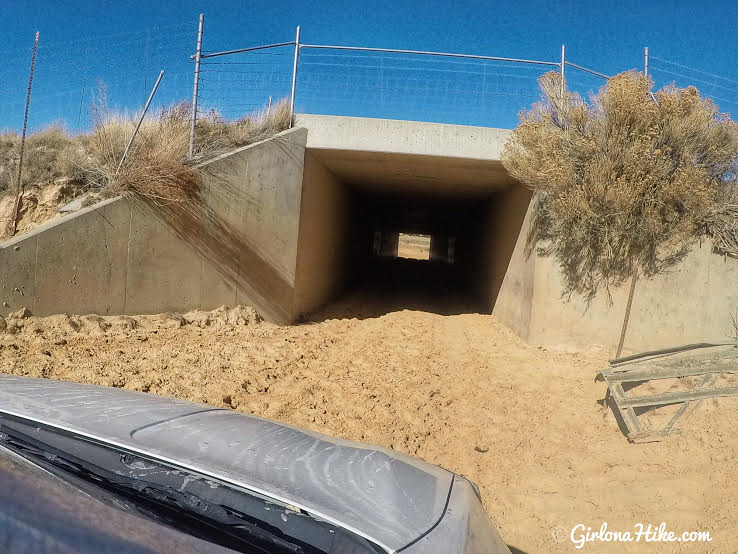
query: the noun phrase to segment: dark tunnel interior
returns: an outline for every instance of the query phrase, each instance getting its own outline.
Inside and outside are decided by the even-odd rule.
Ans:
[[[363,259],[359,258],[354,265],[348,292],[364,297],[366,308],[381,312],[409,309],[420,309],[444,314],[487,311],[488,286],[480,276],[485,272],[484,261],[479,255],[480,240],[484,226],[484,214],[489,208],[491,198],[448,198],[417,194],[412,195],[372,194],[360,191],[354,203],[361,207],[354,212],[359,219],[358,236],[363,237]],[[398,233],[431,236],[430,260],[405,259],[398,257]]]
[[[514,182],[492,183],[485,187],[462,187],[449,183],[400,182],[379,184],[365,181],[346,182],[334,173],[336,191],[323,195],[320,204],[333,203],[334,211],[342,217],[321,217],[321,225],[334,224],[335,232],[323,234],[333,243],[324,246],[335,254],[334,266],[325,269],[333,272],[335,284],[325,302],[302,318],[313,320],[348,317],[376,317],[399,310],[421,310],[446,315],[465,313],[491,313],[523,223],[530,197],[528,192]],[[430,236],[430,260],[408,259],[398,256],[398,239],[400,234]]]

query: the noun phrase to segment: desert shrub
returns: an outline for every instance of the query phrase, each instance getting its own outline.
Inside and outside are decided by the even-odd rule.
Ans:
[[[680,261],[698,237],[714,234],[732,220],[729,210],[735,197],[738,148],[738,125],[719,113],[717,107],[692,87],[684,89],[669,87],[652,94],[652,81],[634,70],[614,77],[587,101],[567,90],[562,97],[560,76],[552,71],[540,79],[542,99],[520,115],[520,122],[503,152],[503,163],[511,174],[534,191],[532,218],[528,240],[529,252],[537,244],[540,254],[554,256],[563,271],[565,294],[580,293],[591,299],[602,286],[607,290],[639,272],[650,277]]]
[[[74,183],[94,185],[94,179],[89,170],[92,161],[88,149],[88,141],[86,135],[80,135],[59,151],[55,162],[57,172],[62,176],[67,178]]]
[[[273,105],[270,112],[263,110],[244,117],[234,122],[231,126],[236,145],[241,146],[266,139],[288,128],[291,122],[291,116],[289,105],[286,100],[284,100]]]
[[[104,189],[106,194],[119,194],[129,190],[161,202],[176,202],[195,199],[199,196],[200,175],[192,166],[197,162],[210,158],[226,150],[265,139],[289,127],[289,109],[286,102],[280,102],[269,112],[254,112],[234,122],[227,122],[216,110],[200,116],[197,121],[195,139],[196,149],[194,159],[188,159],[191,103],[181,102],[161,109],[144,121],[123,166],[116,170],[126,145],[135,127],[135,119],[108,115],[106,108],[99,104],[95,107],[96,120],[93,132],[88,136],[86,149],[90,157],[86,166],[87,179]]]
[[[15,185],[15,181],[17,174],[17,155],[20,138],[17,134],[11,133],[2,133],[0,136],[0,194],[13,189]]]
[[[171,109],[166,109],[144,120],[124,163],[119,165],[124,152],[137,123],[134,119],[98,111],[94,127],[86,141],[85,149],[87,157],[76,162],[88,183],[102,189],[104,196],[133,192],[161,201],[180,201],[196,197],[199,180],[197,173],[187,162],[188,135],[187,122],[178,116],[179,112],[176,106]]]
[[[196,160],[203,160],[237,145],[232,128],[217,110],[210,110],[198,116],[195,134],[195,148],[194,155]],[[191,104],[187,103],[188,109]]]
[[[23,186],[34,185],[43,185],[65,175],[56,164],[60,152],[68,148],[73,142],[73,138],[58,124],[26,136],[23,167],[21,181]],[[0,190],[14,191],[16,186],[21,138],[16,134],[5,134],[0,136]]]
[[[216,110],[211,110],[198,117],[196,128],[196,159],[205,159],[230,148],[248,145],[270,137],[290,127],[291,117],[289,105],[285,99],[272,106],[269,112],[265,109],[256,111],[244,116],[233,122],[227,122]],[[189,119],[190,103],[183,103],[179,106],[186,106],[187,122]]]
[[[27,136],[23,172],[23,184],[43,185],[60,177],[67,178],[79,187],[97,189],[105,196],[134,192],[162,202],[178,202],[198,197],[200,177],[193,165],[229,149],[265,139],[289,127],[290,117],[288,105],[284,101],[276,104],[270,112],[258,111],[231,122],[227,121],[215,110],[199,117],[196,126],[196,154],[192,160],[188,158],[191,103],[182,101],[154,112],[145,119],[123,165],[118,169],[124,150],[134,131],[137,119],[112,112],[108,109],[105,88],[100,86],[92,105],[93,127],[90,132],[72,137],[59,125]],[[0,134],[0,192],[15,190],[20,139],[17,134]]]
[[[56,162],[60,152],[67,148],[73,141],[68,132],[59,126],[53,126],[38,132],[30,134],[26,139],[22,177],[24,184],[47,184],[55,179],[63,176],[60,172]]]

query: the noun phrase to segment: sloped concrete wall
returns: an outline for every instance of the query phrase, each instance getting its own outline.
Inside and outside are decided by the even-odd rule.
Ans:
[[[230,298],[231,292],[235,292],[235,303],[257,307],[268,319],[278,323],[290,323],[295,317],[294,296],[307,129],[293,128],[265,141],[236,150],[202,164],[199,169],[204,173],[208,210],[207,214],[169,214],[168,223],[206,260],[205,277],[217,285],[219,276],[225,276],[231,288],[220,290],[224,299]]]
[[[652,279],[642,279],[637,282],[624,351],[628,353],[697,342],[730,340],[734,333],[731,316],[738,316],[738,260],[713,254],[708,240],[696,246],[682,262],[667,272]],[[527,258],[524,252],[530,214],[529,210],[492,312],[529,343],[554,348],[576,348],[603,347],[615,350],[618,342],[630,284],[611,290],[611,304],[603,290],[589,305],[580,297],[562,298],[562,275],[555,259],[534,254]]]
[[[254,305],[267,319],[283,324],[292,320],[300,202],[306,130],[294,128],[268,140],[235,151],[204,164],[204,204],[157,206],[124,198],[114,198],[47,223],[13,239],[0,243],[0,315],[25,306],[38,316],[59,313],[140,314],[215,308],[221,305]]]
[[[295,315],[304,315],[337,296],[343,290],[348,278],[347,272],[350,268],[348,262],[352,248],[358,248],[358,241],[353,241],[351,219],[352,215],[350,194],[346,186],[341,182],[316,158],[308,152],[305,157],[299,236],[299,250],[297,254],[297,278],[295,290]]]
[[[508,189],[496,194],[490,206],[490,210],[487,220],[487,247],[490,254],[490,267],[486,276],[491,284],[489,301],[491,312],[503,321],[524,340],[528,340],[533,302],[536,264],[535,255],[529,258],[525,256],[526,235],[530,216],[529,209],[531,192],[519,185],[513,185]]]
[[[243,235],[256,253],[269,263],[290,283],[294,285],[299,225],[299,220],[307,129],[295,128],[279,134],[271,139],[241,148],[215,158],[198,166],[205,176],[208,205],[224,222]]]
[[[642,279],[637,282],[624,348],[631,352],[698,342],[729,340],[734,333],[730,315],[736,316],[738,309],[738,260],[723,257],[712,253],[709,241],[697,247],[678,265],[654,279]],[[536,344],[582,347],[597,345],[615,348],[619,338],[630,286],[624,286],[612,291],[612,304],[609,304],[605,293],[600,294],[588,305],[581,297],[572,296],[568,302],[561,299],[561,274],[554,259],[540,257],[536,262],[536,278],[532,321],[529,331],[529,341]]]
[[[127,313],[129,294],[135,298],[135,291],[127,289],[130,278],[136,274],[130,263],[135,263],[136,245],[131,259],[130,241],[152,217],[141,208],[136,209],[129,200],[114,198],[54,220],[0,244],[0,313],[4,315],[23,306],[40,316],[58,313],[83,313],[114,314]],[[155,253],[166,250],[176,250],[177,238],[160,231],[146,246],[146,257],[152,260],[152,266],[165,262]],[[173,305],[168,297],[169,289],[165,280],[154,271],[157,291],[155,298],[142,313],[167,310]],[[186,275],[201,273],[197,258],[192,258]],[[191,287],[189,283],[179,282],[177,290],[186,295]],[[199,298],[188,298],[186,303],[197,302]]]
[[[143,314],[187,310],[235,303],[235,293],[228,303],[217,297],[219,288],[205,282],[206,260],[175,234],[147,205],[118,197],[55,220],[30,232],[0,244],[0,314],[5,315],[24,306],[39,316],[61,313],[89,314]],[[221,276],[217,285],[224,286],[225,282]]]

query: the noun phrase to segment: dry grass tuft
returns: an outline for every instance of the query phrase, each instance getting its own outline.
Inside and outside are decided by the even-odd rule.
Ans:
[[[251,113],[233,122],[228,122],[216,111],[212,110],[198,119],[196,130],[195,147],[195,159],[202,160],[209,158],[225,150],[236,147],[243,146],[266,139],[290,127],[290,111],[288,102],[284,100],[272,106],[269,112],[265,109]],[[190,104],[183,101],[177,108],[186,112],[186,118],[188,121]]]
[[[723,246],[738,253],[738,242],[730,244],[729,224],[735,228],[735,211],[729,211],[730,203],[735,201],[738,148],[738,124],[719,114],[717,107],[694,88],[678,89],[670,86],[651,95],[652,83],[648,78],[634,71],[615,76],[586,103],[575,93],[560,94],[560,76],[552,71],[540,79],[542,99],[520,115],[520,122],[504,152],[502,161],[510,173],[535,192],[533,220],[528,240],[529,250],[538,245],[541,254],[555,256],[563,270],[565,294],[580,293],[591,299],[601,287],[618,286],[637,271],[651,277],[681,260],[699,236],[723,237]]]
[[[57,163],[60,153],[69,147],[73,140],[61,125],[55,125],[31,135],[26,139],[22,180],[23,185],[30,185],[42,182],[47,183],[63,176]],[[15,190],[17,179],[20,143],[20,136],[13,133],[5,133],[0,135],[0,194],[5,191]]]
[[[100,90],[92,107],[94,125],[91,133],[72,136],[61,127],[55,126],[27,137],[23,171],[23,184],[42,186],[60,178],[75,183],[80,190],[93,189],[105,196],[134,193],[162,203],[198,200],[200,192],[200,175],[193,165],[229,149],[265,139],[289,127],[290,117],[288,104],[283,101],[272,107],[270,114],[263,111],[253,113],[233,122],[226,121],[215,111],[199,118],[196,127],[196,154],[192,160],[188,159],[190,103],[183,102],[164,108],[145,119],[123,166],[118,171],[118,166],[137,122],[137,117],[126,117],[110,112],[107,107],[104,90]],[[15,192],[20,138],[14,134],[1,134],[0,139],[0,192]]]

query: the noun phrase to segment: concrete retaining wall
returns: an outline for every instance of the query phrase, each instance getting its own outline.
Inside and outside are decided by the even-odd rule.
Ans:
[[[711,252],[711,245],[707,241],[693,249],[686,259],[666,273],[650,280],[642,279],[637,283],[625,346],[626,353],[677,345],[714,340],[728,340],[734,333],[730,314],[736,315],[738,311],[738,260],[720,256]],[[526,258],[524,251],[528,222],[528,214],[492,312],[525,340],[533,344],[556,348],[584,348],[600,346],[614,350],[618,342],[629,289],[627,285],[611,291],[613,304],[608,303],[605,292],[599,294],[589,305],[580,297],[562,298],[562,275],[554,259],[535,255]]]
[[[641,280],[637,283],[625,346],[630,351],[639,351],[668,346],[715,340],[727,340],[734,334],[730,315],[738,312],[738,260],[722,257],[712,253],[710,244],[705,243],[694,249],[686,259],[665,274],[650,280]],[[612,305],[608,305],[605,293],[598,295],[589,306],[580,297],[573,297],[567,302],[561,302],[561,274],[553,259],[544,258],[536,260],[536,278],[532,322],[529,329],[529,339],[531,343],[583,347],[595,344],[614,348],[619,338],[629,287],[624,286],[612,291]]]
[[[513,185],[506,190],[496,194],[491,206],[487,220],[487,250],[490,254],[490,266],[485,276],[490,281],[489,300],[490,310],[509,326],[517,334],[525,340],[529,340],[536,262],[535,257],[527,258],[524,253],[529,216],[530,191],[519,185]]]
[[[341,292],[348,278],[347,272],[350,267],[348,262],[352,247],[357,248],[357,244],[352,244],[351,219],[352,215],[350,194],[346,186],[341,182],[319,161],[309,153],[305,157],[305,165],[300,219],[299,248],[297,255],[297,276],[294,305],[296,314],[306,314],[335,297]]]
[[[202,262],[183,245],[165,228],[156,228],[155,220],[143,205],[138,207],[126,199],[114,198],[52,221],[0,244],[0,313],[4,315],[23,306],[28,307],[36,316],[58,313],[95,313],[99,314],[152,313],[169,310],[183,305],[199,307],[200,299],[199,281]],[[176,275],[177,287],[172,287],[171,275]]]
[[[294,128],[260,143],[241,148],[200,165],[205,177],[208,211],[204,214],[190,214],[186,225],[180,224],[180,217],[170,217],[170,226],[183,236],[187,243],[197,250],[213,269],[210,273],[216,282],[217,278],[213,273],[223,275],[235,290],[236,303],[255,306],[266,318],[279,323],[289,323],[295,318],[294,293],[307,129]]]
[[[204,204],[190,205],[151,206],[144,202],[115,198],[49,222],[11,240],[0,243],[0,314],[4,315],[25,305],[37,316],[58,313],[139,314],[206,309],[237,304],[254,305],[267,319],[284,324],[292,320],[300,203],[306,130],[294,128],[266,141],[245,147],[204,164]]]

